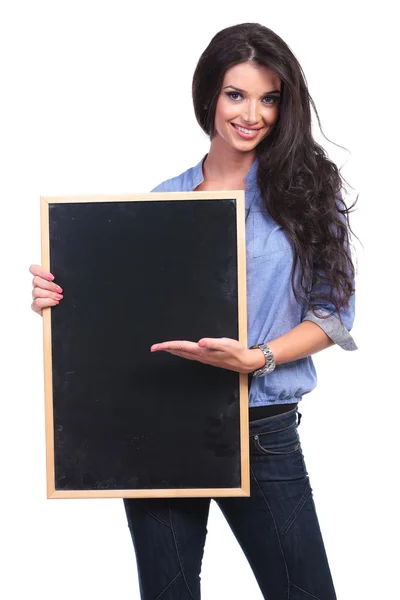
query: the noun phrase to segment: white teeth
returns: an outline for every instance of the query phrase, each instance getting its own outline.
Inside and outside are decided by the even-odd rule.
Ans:
[[[244,132],[246,134],[254,134],[256,130],[251,130],[235,125],[233,126],[238,129],[240,131]]]

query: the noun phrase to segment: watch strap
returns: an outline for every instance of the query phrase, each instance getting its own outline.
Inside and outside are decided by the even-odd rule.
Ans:
[[[258,369],[253,372],[253,376],[261,376],[267,374],[271,372],[275,369],[275,362],[274,357],[272,352],[266,343],[262,343],[260,344],[256,344],[250,347],[250,349],[260,349],[264,355],[266,360],[266,364],[262,367]]]

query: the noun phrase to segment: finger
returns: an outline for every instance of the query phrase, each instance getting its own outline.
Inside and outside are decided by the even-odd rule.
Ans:
[[[35,288],[39,288],[57,293],[61,293],[63,291],[61,287],[56,284],[49,281],[37,275],[35,277],[34,275],[32,282],[32,286]]]
[[[209,350],[218,350],[222,351],[226,349],[227,344],[224,338],[214,339],[216,338],[201,338],[203,339],[199,340],[198,345],[202,348],[206,348]]]
[[[59,304],[59,301],[51,299],[52,298],[37,298],[32,302],[31,307],[34,312],[40,313],[43,308],[53,307]]]
[[[220,357],[213,353],[213,354],[207,352],[205,353],[202,352],[197,354],[177,351],[173,350],[166,350],[167,353],[189,360],[198,362],[204,364],[222,368],[235,370],[235,366],[228,364],[225,362],[221,363]]]
[[[40,298],[46,298],[50,299],[59,300],[63,299],[63,295],[56,292],[52,292],[46,289],[38,288],[40,287],[35,287],[32,291],[32,297],[33,299]]]
[[[167,353],[174,355],[187,360],[196,361],[205,364],[216,366],[222,366],[215,360],[215,356],[212,357],[209,355],[201,353],[196,355],[197,354],[171,350],[166,350]]]
[[[179,357],[191,360],[200,360],[200,357],[198,356],[181,351],[171,350],[166,350],[168,353]]]
[[[55,280],[54,279],[54,275],[40,266],[41,265],[38,265],[34,264],[30,266],[29,270],[32,275],[42,277],[42,278],[51,281]]]
[[[173,340],[175,341],[161,342],[163,343],[154,344],[150,347],[152,352],[156,351],[165,350],[185,351],[189,352],[198,351],[199,349],[198,344],[194,342],[185,341],[181,340]]]
[[[42,316],[42,310],[38,309],[35,309],[35,308],[32,303],[31,308],[36,314],[37,314],[41,316]]]

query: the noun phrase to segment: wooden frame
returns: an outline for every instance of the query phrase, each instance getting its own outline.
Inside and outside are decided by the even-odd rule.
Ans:
[[[248,407],[248,379],[246,374],[240,374],[240,445],[241,467],[241,486],[233,488],[145,489],[59,490],[55,485],[53,395],[52,346],[51,336],[52,321],[52,309],[43,309],[44,371],[46,449],[47,498],[143,497],[207,497],[230,496],[250,496],[249,467]],[[46,270],[50,270],[50,239],[49,206],[61,203],[84,203],[153,201],[208,200],[235,200],[236,206],[238,288],[238,307],[239,341],[247,347],[246,267],[245,217],[244,192],[240,190],[225,192],[182,192],[111,195],[97,195],[41,197],[41,223],[42,265]]]

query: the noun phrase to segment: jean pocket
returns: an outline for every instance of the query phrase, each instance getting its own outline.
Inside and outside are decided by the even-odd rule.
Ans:
[[[292,429],[289,435],[289,431],[285,431],[283,436],[270,435],[268,432],[254,435],[253,438],[254,447],[258,453],[270,455],[288,455],[300,452],[301,447],[298,435],[296,430]]]

